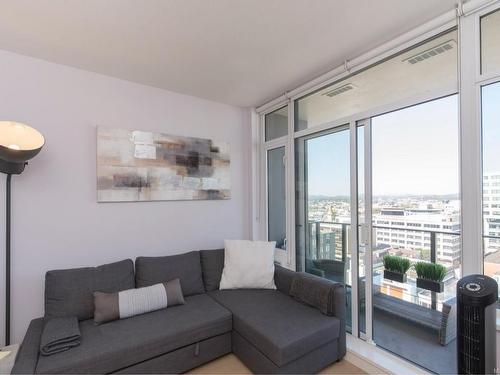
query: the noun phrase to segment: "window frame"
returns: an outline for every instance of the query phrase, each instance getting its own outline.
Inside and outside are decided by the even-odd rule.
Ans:
[[[262,115],[273,111],[288,103],[289,123],[288,135],[279,140],[286,146],[287,164],[287,248],[288,268],[295,269],[295,185],[294,145],[297,138],[328,130],[347,123],[351,124],[351,150],[357,148],[357,127],[375,115],[393,111],[429,100],[429,95],[411,98],[362,112],[311,128],[295,131],[294,120],[295,101],[327,86],[346,79],[351,75],[383,61],[420,43],[458,26],[458,47],[459,149],[461,220],[462,276],[484,271],[483,231],[483,190],[481,103],[481,86],[500,81],[500,71],[483,74],[481,70],[481,53],[480,30],[481,18],[500,9],[500,2],[472,1],[459,6],[455,12],[450,12],[424,25],[356,58],[305,84],[262,106],[256,108],[256,112],[261,115],[259,127],[262,133],[263,121]],[[356,159],[351,158],[351,190],[352,208],[358,207],[355,198],[358,192]],[[261,135],[259,148],[255,148],[261,157],[273,141],[266,143]],[[357,338],[358,329],[353,326],[352,344],[361,346],[366,345]],[[357,298],[353,294],[352,305],[353,316],[358,314]],[[432,94],[434,99],[456,93],[450,92]],[[267,195],[267,181],[262,181],[260,191]],[[256,197],[267,213],[267,206],[259,193]],[[260,176],[267,176],[267,171],[261,162]],[[351,250],[354,266],[355,253]],[[399,360],[399,364],[404,363],[409,366],[405,361]],[[267,217],[263,221],[267,228]],[[359,238],[356,242],[362,242],[364,238]],[[366,335],[366,341],[370,342],[370,337]],[[365,149],[370,146],[365,144]],[[367,291],[367,296],[372,295]]]
[[[480,242],[480,270],[478,273],[484,274],[484,227],[483,206],[484,202],[483,195],[483,189],[484,185],[483,176],[483,146],[482,105],[482,88],[488,85],[500,82],[500,67],[488,73],[483,73],[482,69],[481,52],[482,45],[481,40],[481,19],[495,12],[500,12],[500,4],[497,2],[479,11],[474,14],[474,36],[478,42],[475,54],[476,72],[474,92],[475,90],[475,115],[478,127],[479,137],[478,151],[479,155],[479,168],[480,172],[479,189],[480,194],[478,207],[480,223],[479,232],[477,236]],[[497,332],[500,331],[500,309],[497,308],[496,313],[497,318],[496,325]]]
[[[285,147],[285,188],[286,202],[285,223],[287,244],[286,250],[276,249],[275,259],[278,263],[287,268],[291,268],[295,259],[295,238],[294,233],[291,229],[290,212],[294,211],[294,204],[292,201],[290,192],[294,190],[294,186],[290,186],[290,172],[290,164],[293,168],[293,159],[289,156],[294,154],[293,145],[290,145],[290,127],[293,126],[293,108],[291,108],[291,103],[289,99],[282,101],[278,101],[259,114],[259,145],[258,149],[260,189],[257,195],[259,202],[259,223],[257,231],[258,239],[268,240],[268,219],[269,213],[268,196],[268,151],[281,147]],[[284,136],[267,141],[265,139],[265,121],[266,115],[284,107],[288,108],[288,134]]]
[[[462,233],[464,250],[463,269],[463,275],[478,273],[484,273],[483,206],[483,150],[482,127],[482,87],[500,81],[500,69],[487,73],[483,73],[481,67],[481,21],[483,17],[500,10],[499,2],[484,7],[473,13],[460,18],[459,29],[461,33],[460,57],[460,101],[461,111],[460,115],[461,131],[461,182],[463,194],[470,198],[462,202]],[[473,249],[480,249],[475,253]]]

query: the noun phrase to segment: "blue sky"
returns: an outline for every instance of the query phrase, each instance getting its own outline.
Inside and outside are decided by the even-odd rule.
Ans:
[[[483,168],[484,172],[500,172],[500,82],[486,86],[484,86],[482,90],[483,131]]]
[[[458,96],[454,95],[397,111],[373,118],[372,123],[372,163],[373,195],[438,194],[456,194],[459,190],[459,157]]]
[[[345,195],[349,195],[350,172],[349,145],[349,130],[344,130],[339,132],[316,138],[307,141],[308,165],[308,185],[309,195],[326,195],[330,196]]]
[[[457,194],[459,186],[458,120],[458,97],[455,95],[372,118],[372,141],[373,191],[374,195],[400,195]],[[349,195],[349,131],[342,131],[308,141],[309,195]],[[485,116],[485,121],[490,122],[500,118],[500,88],[485,101],[485,106],[491,107],[490,103],[497,103]],[[496,149],[500,148],[500,124],[495,129]],[[490,164],[500,165],[498,158],[492,156],[485,159]]]

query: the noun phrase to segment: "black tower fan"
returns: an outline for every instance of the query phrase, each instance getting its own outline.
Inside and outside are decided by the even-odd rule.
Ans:
[[[457,345],[458,373],[463,374],[494,374],[496,365],[496,305],[498,297],[498,286],[495,280],[487,276],[481,275],[468,275],[457,282]]]

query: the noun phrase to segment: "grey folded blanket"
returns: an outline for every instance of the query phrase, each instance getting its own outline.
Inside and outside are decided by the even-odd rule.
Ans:
[[[81,338],[80,330],[78,324],[78,319],[75,317],[65,317],[63,318],[53,318],[47,321],[45,325],[41,336],[40,349],[41,354],[47,356],[68,350],[80,344]]]

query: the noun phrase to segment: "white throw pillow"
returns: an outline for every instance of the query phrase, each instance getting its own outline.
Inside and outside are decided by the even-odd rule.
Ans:
[[[274,281],[274,254],[276,242],[235,240],[225,240],[224,266],[219,289],[276,289]]]

